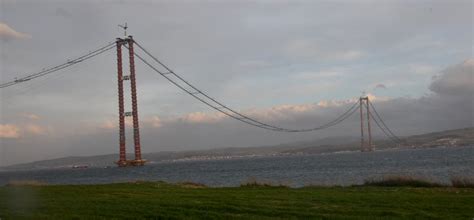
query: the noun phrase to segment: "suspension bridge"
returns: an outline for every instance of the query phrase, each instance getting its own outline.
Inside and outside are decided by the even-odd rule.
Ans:
[[[359,110],[361,142],[360,147],[361,151],[371,151],[375,150],[372,139],[371,121],[374,121],[376,126],[380,129],[387,138],[396,144],[401,144],[402,140],[389,128],[368,97],[361,97],[345,111],[337,117],[331,120],[314,127],[308,128],[289,128],[277,126],[262,121],[256,118],[243,114],[219,101],[204,91],[198,88],[175,72],[147,50],[131,36],[123,38],[117,38],[116,40],[74,59],[71,59],[59,65],[44,69],[38,72],[26,75],[4,83],[0,83],[0,88],[6,88],[22,83],[26,83],[37,78],[46,76],[53,73],[81,63],[100,55],[115,48],[117,56],[117,74],[118,90],[119,120],[119,160],[116,162],[119,167],[134,166],[143,166],[147,161],[141,158],[140,132],[139,127],[137,90],[135,67],[135,57],[157,74],[163,77],[172,84],[205,105],[231,118],[251,126],[273,131],[278,132],[288,132],[292,133],[317,131],[329,128],[341,123],[354,114]],[[125,128],[125,117],[132,117],[133,125],[134,152],[135,158],[131,160],[126,159]],[[130,81],[132,109],[130,112],[126,112],[124,106],[124,81]],[[129,65],[129,75],[123,75],[122,47],[128,51]],[[140,50],[137,54],[135,50],[135,45]]]

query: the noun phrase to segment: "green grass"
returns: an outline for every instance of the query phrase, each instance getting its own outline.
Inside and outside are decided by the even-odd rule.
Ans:
[[[470,219],[474,218],[474,188],[435,187],[383,187],[367,186],[345,187],[311,187],[295,188],[252,185],[232,188],[210,188],[197,184],[185,183],[173,185],[159,182],[140,182],[102,185],[58,185],[10,186],[0,187],[0,216],[1,220],[10,219],[198,219]]]

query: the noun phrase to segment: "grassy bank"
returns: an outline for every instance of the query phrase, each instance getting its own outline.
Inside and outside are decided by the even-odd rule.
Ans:
[[[150,182],[101,185],[80,185],[52,186],[37,184],[33,186],[10,186],[0,187],[0,219],[91,219],[114,218],[185,218],[208,219],[292,219],[368,219],[472,219],[474,215],[474,188],[435,187],[390,187],[368,186],[346,187],[306,187],[295,189],[284,187],[261,186],[254,184],[232,188],[208,188],[202,185],[189,183],[181,184],[171,184]]]

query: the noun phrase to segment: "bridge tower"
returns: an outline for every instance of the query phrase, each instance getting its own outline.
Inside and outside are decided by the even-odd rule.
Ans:
[[[119,167],[134,166],[143,166],[146,161],[141,158],[141,150],[139,128],[137,96],[136,83],[135,68],[134,57],[134,51],[133,47],[134,41],[131,35],[124,39],[118,38],[116,39],[117,57],[117,65],[118,87],[119,120],[119,150],[120,154],[119,159],[116,163]],[[132,117],[133,124],[134,150],[135,156],[134,160],[127,160],[126,157],[125,117]],[[125,112],[124,107],[124,93],[123,82],[130,80],[131,90],[132,112]],[[122,46],[127,47],[129,52],[129,61],[130,75],[123,75],[122,60]]]
[[[372,143],[371,125],[370,122],[371,121],[369,105],[369,100],[368,96],[366,97],[360,97],[359,101],[360,107],[360,119],[361,139],[361,151],[363,152],[376,150]],[[367,142],[365,141],[364,132],[364,108],[365,108],[367,120],[367,130],[368,138]]]

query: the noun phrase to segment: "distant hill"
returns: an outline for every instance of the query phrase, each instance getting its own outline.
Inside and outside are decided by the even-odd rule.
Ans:
[[[273,146],[245,147],[237,148],[227,148],[193,151],[189,151],[173,152],[169,151],[153,153],[149,153],[142,155],[151,163],[155,163],[175,161],[194,160],[233,159],[234,158],[270,156],[304,154],[314,154],[329,153],[343,151],[356,151],[360,150],[360,139],[355,137],[332,137],[313,141],[289,143]],[[389,140],[381,139],[375,139],[374,142],[376,149],[403,148],[420,148],[446,146],[450,147],[474,145],[474,128],[458,129],[411,136],[401,138],[403,144],[397,145]],[[116,154],[81,157],[66,157],[62,158],[15,165],[0,168],[2,170],[18,170],[41,169],[69,168],[75,165],[86,165],[90,167],[100,167],[115,166],[114,161],[118,160]],[[127,158],[134,158],[131,154]]]

